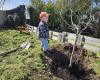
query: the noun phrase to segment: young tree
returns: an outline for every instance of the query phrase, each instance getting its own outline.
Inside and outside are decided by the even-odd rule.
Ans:
[[[66,20],[64,18],[62,14],[63,14],[63,11],[65,11],[63,1],[62,3],[62,7],[59,13],[61,17],[66,24],[66,26],[67,24],[69,28],[73,30],[76,35],[76,37],[73,47],[72,54],[71,54],[69,67],[72,66],[72,58],[75,51],[75,46],[76,48],[78,38],[81,33],[86,29],[89,27],[87,26],[90,26],[92,18],[92,13],[91,15],[92,10],[92,6],[91,2],[92,4],[91,0],[83,0],[85,1],[81,0],[67,0],[67,6],[68,4],[67,10],[69,11],[70,15],[67,16],[70,16],[70,23]],[[86,14],[87,12],[89,16],[85,18],[87,19],[85,21],[83,15]]]

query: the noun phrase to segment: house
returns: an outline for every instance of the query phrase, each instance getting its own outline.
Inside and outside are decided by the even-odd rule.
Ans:
[[[12,27],[12,28],[16,27],[15,24],[16,23],[18,23],[20,25],[24,25],[25,23],[25,6],[24,5],[20,5],[20,6],[14,9],[10,10],[0,10],[0,28],[8,28]],[[15,20],[13,20],[15,16],[15,14],[20,17],[20,21],[18,22],[19,21],[12,22]]]

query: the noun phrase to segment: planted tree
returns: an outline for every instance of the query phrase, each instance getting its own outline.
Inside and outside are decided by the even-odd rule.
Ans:
[[[70,62],[69,66],[72,66],[72,58],[75,51],[76,45],[77,47],[77,42],[79,35],[91,25],[92,17],[93,19],[92,14],[92,3],[91,5],[92,1],[90,0],[84,0],[86,1],[80,0],[66,0],[67,5],[68,6],[64,7],[65,6],[65,2],[62,1],[66,1],[64,0],[60,1],[63,3],[59,4],[61,5],[61,11],[60,9],[59,14],[62,19],[68,27],[69,28],[72,30],[73,30],[73,31],[76,35],[75,41],[73,47],[72,53],[70,58]],[[65,13],[68,12],[68,16],[67,14],[64,14],[70,18],[69,20],[65,19],[63,13]],[[84,17],[85,14],[86,17]],[[66,9],[67,7],[67,11]]]

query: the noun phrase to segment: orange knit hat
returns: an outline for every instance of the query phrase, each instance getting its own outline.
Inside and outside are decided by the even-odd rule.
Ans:
[[[42,17],[49,17],[47,16],[51,15],[46,12],[41,12],[39,16],[40,20]]]

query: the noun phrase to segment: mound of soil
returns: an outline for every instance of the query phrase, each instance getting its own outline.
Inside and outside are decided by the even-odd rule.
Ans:
[[[78,47],[76,47],[73,57],[72,62],[72,66],[70,67],[68,67],[70,60],[71,53],[73,48],[73,45],[72,44],[62,45],[60,44],[51,48],[50,49],[47,55],[51,60],[50,59],[48,66],[49,64],[49,70],[51,71],[52,75],[59,77],[61,80],[92,80],[90,79],[94,76],[93,75],[97,74],[91,69],[89,69],[89,65],[90,63],[89,59],[87,55],[87,51],[84,49],[82,49]],[[40,57],[43,58],[43,56]]]

